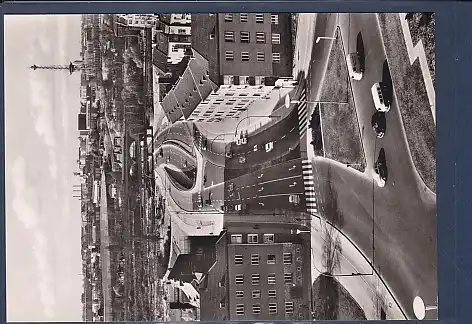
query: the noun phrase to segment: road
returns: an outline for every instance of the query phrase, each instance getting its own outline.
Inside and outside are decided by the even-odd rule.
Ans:
[[[320,201],[325,205],[334,198],[343,216],[342,231],[347,235],[368,255],[372,255],[373,246],[375,248],[374,264],[376,268],[391,288],[409,318],[414,318],[412,304],[415,296],[420,295],[424,300],[426,305],[437,305],[436,226],[436,196],[428,190],[418,175],[411,158],[399,109],[395,94],[391,108],[387,115],[387,130],[383,139],[377,139],[370,126],[371,117],[375,110],[371,96],[370,89],[374,82],[382,81],[384,74],[384,63],[386,57],[378,24],[376,14],[339,14],[339,21],[344,48],[346,53],[356,50],[358,34],[362,34],[362,41],[366,55],[366,64],[364,76],[361,81],[352,81],[352,89],[361,130],[365,129],[363,133],[363,142],[367,163],[365,174],[349,169],[344,165],[320,158],[312,160],[312,166],[318,182],[331,185],[331,193],[319,189]],[[386,187],[382,188],[372,184],[372,167],[381,147],[385,149],[389,174]],[[317,86],[322,78],[315,71],[308,75],[310,85],[308,98],[314,101],[318,99],[320,90]],[[316,44],[312,53],[315,58],[323,51]],[[437,318],[435,311],[427,313],[427,318]],[[327,41],[322,47],[331,48]],[[321,22],[318,14],[317,25]],[[374,245],[371,241],[374,234]]]

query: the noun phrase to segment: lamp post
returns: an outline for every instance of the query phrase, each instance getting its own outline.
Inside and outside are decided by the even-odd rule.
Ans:
[[[334,37],[321,36],[317,37],[316,41],[314,42],[319,43],[320,40],[323,39],[331,40],[335,40],[338,38]]]
[[[242,122],[247,119],[254,118],[271,118],[269,119],[276,118],[281,118],[281,116],[277,115],[263,115],[265,116],[257,115],[258,116],[254,115],[250,116],[247,116],[240,120],[237,125],[236,124],[234,136],[236,137],[237,136],[238,128],[241,123]]]
[[[302,103],[313,104],[333,103],[340,104],[348,104],[348,102],[330,101],[313,101],[301,100],[297,100],[291,99],[289,94],[288,93],[285,97],[285,101],[284,104],[287,109],[289,109],[291,104],[298,104]]]

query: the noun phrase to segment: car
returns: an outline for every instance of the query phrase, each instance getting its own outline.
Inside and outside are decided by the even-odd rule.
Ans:
[[[241,206],[242,208],[241,204],[238,204],[234,206],[236,211],[241,211]]]
[[[228,187],[228,191],[231,192],[234,190],[234,183],[230,183]]]
[[[375,107],[377,111],[384,112],[388,112],[390,109],[390,104],[385,101],[384,94],[384,89],[381,82],[377,82],[372,86],[371,91]]]
[[[373,130],[376,134],[378,138],[382,138],[385,134],[386,128],[386,116],[384,112],[376,111],[373,115],[371,121],[372,128]]]
[[[292,88],[299,84],[297,80],[287,79],[285,79],[281,78],[276,80],[275,85],[276,88]]]
[[[361,80],[364,72],[362,67],[360,61],[358,53],[349,53],[346,59],[348,71],[351,78],[355,80]]]
[[[266,152],[268,152],[272,151],[272,150],[274,146],[272,141],[267,143],[266,142],[265,148]]]
[[[246,157],[244,156],[240,156],[238,160],[240,164],[241,163],[242,164],[246,162]]]
[[[295,205],[298,205],[300,201],[300,199],[299,195],[295,194],[291,194],[290,196],[289,194],[289,202]]]
[[[384,148],[381,148],[379,152],[378,158],[376,162],[374,164],[374,179],[377,183],[379,187],[384,187],[388,178],[388,172]]]

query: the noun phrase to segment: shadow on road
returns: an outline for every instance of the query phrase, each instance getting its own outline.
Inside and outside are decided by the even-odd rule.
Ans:
[[[392,103],[393,95],[393,85],[391,76],[388,63],[386,59],[383,64],[382,79],[382,93],[386,103],[389,105]]]
[[[365,71],[365,52],[363,40],[361,32],[360,31],[357,35],[356,44],[356,51],[358,55],[360,67],[361,67],[361,71]]]

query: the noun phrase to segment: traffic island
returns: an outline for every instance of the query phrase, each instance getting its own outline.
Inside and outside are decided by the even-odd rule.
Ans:
[[[320,140],[322,143],[324,157],[329,158],[350,166],[362,172],[365,170],[366,165],[358,119],[351,89],[349,76],[342,41],[341,34],[338,30],[337,37],[334,41],[331,51],[326,72],[322,86],[320,100],[313,112],[311,125],[313,124],[312,132],[315,151],[319,150]],[[317,114],[319,114],[319,126],[321,130],[321,140],[316,128],[317,120],[316,122]]]
[[[314,320],[337,320],[350,321],[365,320],[367,319],[362,309],[355,300],[336,278],[328,274],[322,274],[313,282],[312,293]]]
[[[378,14],[378,19],[380,26],[381,33],[387,55],[388,63],[398,102],[398,104],[408,143],[414,164],[417,170],[427,187],[434,192],[436,192],[436,130],[419,61],[417,59],[412,65],[410,63],[404,37],[402,32],[400,19],[399,15],[387,14]]]

